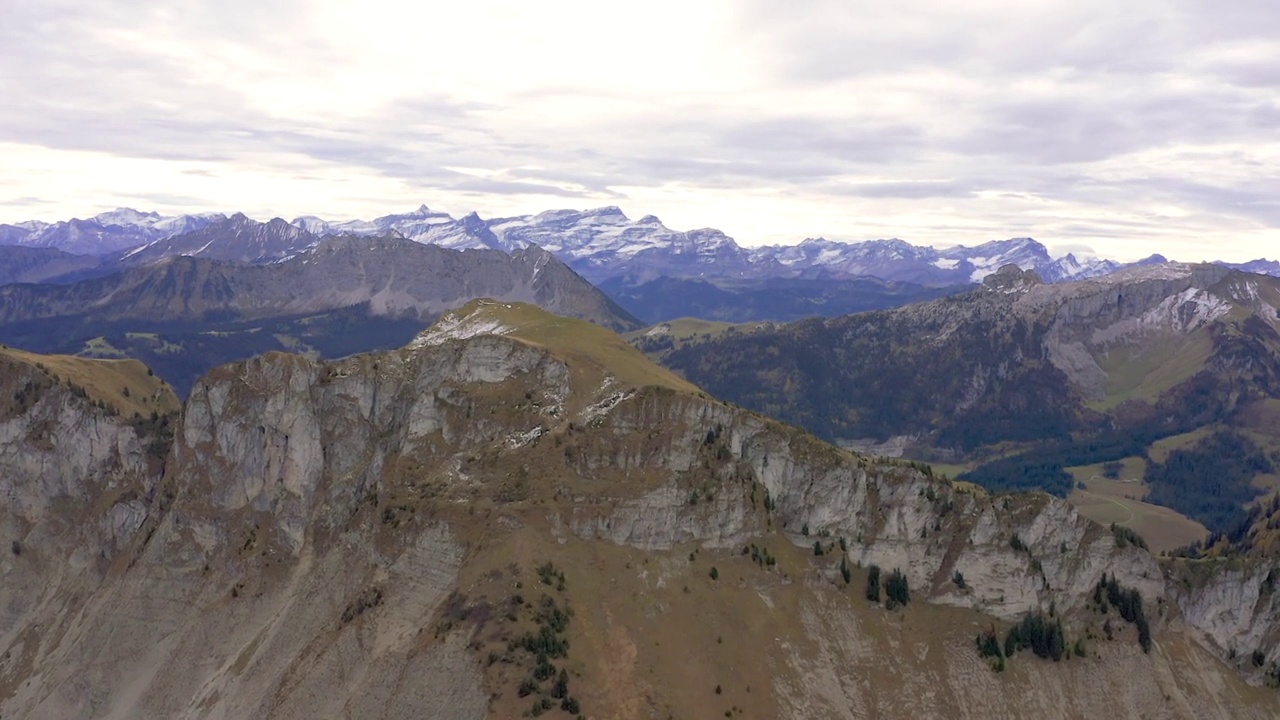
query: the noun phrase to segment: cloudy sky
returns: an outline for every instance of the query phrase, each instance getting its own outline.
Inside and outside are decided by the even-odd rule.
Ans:
[[[121,205],[160,211],[242,210],[252,216],[371,217],[418,206],[490,216],[617,204],[631,215],[656,214],[674,228],[719,227],[747,246],[817,236],[846,240],[893,237],[942,246],[1030,234],[1058,251],[1087,249],[1126,260],[1158,251],[1185,260],[1280,257],[1280,4],[1272,0],[984,0],[877,3],[838,0],[454,1],[228,0],[200,3],[140,0],[9,0],[0,42],[0,222],[85,216]]]

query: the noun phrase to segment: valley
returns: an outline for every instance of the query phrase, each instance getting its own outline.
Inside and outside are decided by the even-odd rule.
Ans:
[[[1066,497],[1085,477],[1076,469],[1129,458],[1142,461],[1142,479],[1155,482],[1150,499],[1225,533],[1243,519],[1247,505],[1274,471],[1277,449],[1270,409],[1280,385],[1280,288],[1271,279],[1204,266],[1174,266],[1154,271],[1142,267],[1079,283],[1047,285],[1031,274],[1010,267],[988,278],[982,290],[896,310],[772,326],[745,333],[700,336],[659,358],[715,394],[797,424],[831,440],[868,446],[901,438],[898,453],[965,469],[959,476],[997,490],[1041,488]],[[1226,470],[1208,468],[1226,457],[1248,458],[1238,477],[1201,490],[1175,485]],[[1120,507],[1090,490],[1083,490],[1100,518]],[[1193,528],[1185,526],[1172,537],[1189,538]]]

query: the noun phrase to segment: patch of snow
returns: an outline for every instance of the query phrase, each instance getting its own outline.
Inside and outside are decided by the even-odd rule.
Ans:
[[[960,262],[958,259],[946,258],[940,258],[930,263],[934,266],[942,270],[952,270],[957,268]]]
[[[444,316],[434,325],[422,333],[410,343],[409,347],[413,349],[429,346],[437,346],[453,340],[462,340],[484,335],[507,335],[516,329],[508,326],[493,318],[477,318],[473,316],[461,318],[452,312]]]
[[[843,254],[839,248],[828,248],[820,251],[814,261],[815,264],[824,265],[835,263],[843,258]]]
[[[214,240],[210,240],[198,249],[190,253],[186,253],[186,255],[193,256],[198,255],[206,250],[213,244]]]
[[[121,260],[126,259],[154,245],[160,241],[154,241],[143,245],[139,246],[121,256]]]
[[[536,281],[541,271],[546,265],[548,263],[551,256],[547,253],[543,253],[535,263],[531,278],[531,282]]]

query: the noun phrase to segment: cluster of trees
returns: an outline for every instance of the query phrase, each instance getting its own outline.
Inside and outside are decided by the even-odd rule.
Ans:
[[[1073,649],[1077,657],[1086,654],[1083,639],[1077,639],[1073,648],[1069,644],[1060,618],[1056,617],[1052,609],[1048,616],[1038,611],[1028,614],[1010,628],[1002,643],[994,627],[990,626],[976,637],[975,641],[979,655],[990,660],[992,668],[998,672],[1006,668],[1006,659],[1010,659],[1020,651],[1030,649],[1037,657],[1057,661],[1069,656]]]
[[[46,378],[25,379],[13,395],[13,401],[15,414],[23,414],[35,404],[44,393],[52,387],[53,383]],[[40,369],[44,369],[41,364]]]
[[[1143,537],[1133,529],[1112,522],[1110,527],[1117,541],[1117,545],[1122,548],[1132,545],[1144,549],[1149,549],[1147,543]]]
[[[1027,615],[1016,625],[1011,628],[1006,636],[1003,647],[1005,656],[1011,657],[1020,650],[1029,649],[1039,657],[1058,661],[1062,659],[1067,646],[1066,638],[1060,618],[1049,618],[1038,612]]]
[[[1220,431],[1187,448],[1172,451],[1164,464],[1148,460],[1144,479],[1151,489],[1147,501],[1171,508],[1200,522],[1214,532],[1231,533],[1248,515],[1242,506],[1252,501],[1261,492],[1250,483],[1257,475],[1272,472],[1276,464],[1247,437],[1233,431]],[[1147,448],[1159,438],[1189,430],[1183,425],[1146,424],[1121,431],[1110,431],[1093,439],[1045,443],[1032,450],[981,465],[958,478],[1000,492],[1040,489],[1063,498],[1073,488],[1074,480],[1065,468],[1104,463],[1114,466],[1116,459],[1131,456],[1147,457]]]
[[[895,568],[882,580],[883,575],[880,566],[872,564],[869,568],[866,595],[868,600],[879,603],[881,598],[881,587],[883,583],[886,608],[891,609],[907,605],[910,600],[909,584],[906,575],[899,569]]]
[[[895,568],[889,575],[885,583],[886,607],[890,609],[907,605],[910,600],[908,581],[904,573],[899,569]]]
[[[1150,425],[1143,425],[1119,430],[1110,430],[1096,436],[1083,439],[1062,439],[1043,442],[1031,450],[984,464],[967,473],[961,475],[959,479],[976,483],[996,492],[1019,491],[1040,489],[1063,498],[1072,490],[1073,479],[1065,468],[1115,461],[1121,458],[1145,455],[1148,446],[1156,440],[1175,431]]]
[[[130,423],[139,437],[147,440],[146,450],[149,455],[157,459],[164,459],[167,455],[173,440],[174,433],[173,422],[175,415],[171,414],[162,415],[153,410],[148,416],[143,416],[136,413]]]
[[[770,568],[776,565],[777,559],[770,554],[767,548],[753,544],[744,547],[742,551],[743,555],[750,555],[752,561],[762,568]]]
[[[533,657],[533,666],[529,677],[519,684],[517,691],[519,698],[541,693],[542,684],[553,679],[550,689],[535,699],[527,714],[537,717],[559,705],[560,709],[576,716],[581,711],[579,701],[569,694],[569,675],[563,667],[558,669],[552,660],[567,658],[570,648],[567,629],[573,614],[567,603],[563,607],[551,596],[543,595],[533,614],[536,629],[509,641],[508,651],[523,650]],[[549,562],[535,569],[543,585],[554,586],[557,592],[565,591],[565,574]],[[523,605],[523,598],[515,596],[515,606]],[[495,660],[496,655],[491,655],[490,663]]]
[[[1260,549],[1258,542],[1259,538],[1269,538],[1272,533],[1266,532],[1280,530],[1280,495],[1273,495],[1270,501],[1250,506],[1243,519],[1227,532],[1212,532],[1202,541],[1196,541],[1188,545],[1171,551],[1171,556],[1195,559],[1203,558],[1212,550],[1214,555],[1222,557],[1229,556],[1248,555]]]
[[[1140,590],[1121,587],[1114,575],[1109,577],[1105,572],[1094,587],[1093,603],[1099,612],[1104,614],[1113,606],[1125,621],[1135,625],[1138,631],[1139,643],[1145,654],[1150,652],[1152,642],[1148,620],[1145,616],[1143,601]]]
[[[1190,447],[1174,450],[1163,464],[1150,462],[1144,478],[1151,488],[1147,500],[1172,508],[1201,522],[1214,532],[1230,532],[1249,517],[1242,505],[1255,499],[1262,491],[1251,484],[1255,476],[1272,472],[1275,466],[1269,457],[1247,437],[1231,431],[1220,431],[1201,440]]]

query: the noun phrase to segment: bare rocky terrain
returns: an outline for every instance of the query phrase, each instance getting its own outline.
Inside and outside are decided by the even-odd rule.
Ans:
[[[134,417],[27,361],[8,360],[0,380],[0,528],[12,545],[0,559],[0,715],[6,718],[201,718],[420,717],[473,719],[547,714],[552,717],[1026,717],[1269,718],[1280,712],[1280,694],[1265,685],[1267,664],[1280,658],[1273,566],[1262,560],[1169,565],[1044,494],[993,496],[904,462],[858,456],[784,424],[718,401],[647,360],[605,330],[513,303],[480,302],[451,314],[405,349],[328,362],[278,352],[215,369],[197,384],[171,423]],[[1032,612],[1062,623],[1071,652],[1056,662],[1022,650],[999,673],[976,651],[975,636],[1004,630]],[[1103,575],[1140,596],[1152,637],[1145,653],[1134,626],[1093,600]],[[872,566],[905,574],[911,602],[892,610],[864,592]]]

